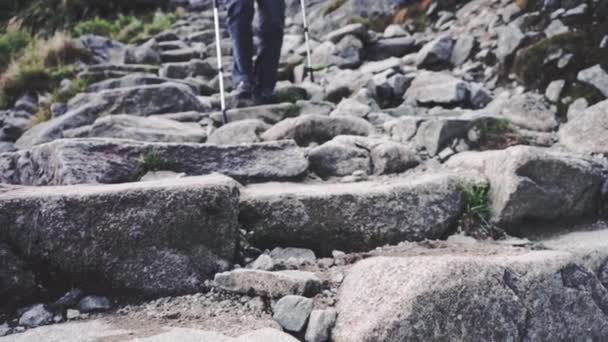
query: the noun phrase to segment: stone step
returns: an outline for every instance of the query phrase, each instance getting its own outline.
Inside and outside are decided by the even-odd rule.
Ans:
[[[207,135],[207,130],[197,123],[183,123],[157,116],[153,117],[144,117],[129,115],[112,115],[110,116],[103,116],[96,120],[95,123],[89,126],[85,126],[69,131],[64,131],[64,137],[69,138],[86,137],[128,139],[139,141],[156,142],[181,143],[196,143],[205,142]]]
[[[446,243],[433,249],[409,248],[405,247],[392,251],[390,255],[374,257],[358,263],[349,271],[340,289],[337,308],[338,318],[332,341],[408,341],[429,340],[494,341],[565,341],[608,340],[608,229],[604,223],[602,230],[570,233],[536,243],[551,250],[535,250],[483,242],[455,244]]]
[[[82,93],[68,102],[68,110],[64,115],[54,118],[47,122],[37,125],[28,131],[17,141],[16,146],[21,149],[25,149],[63,137],[63,131],[92,124],[100,115],[125,114],[144,116],[159,114],[192,111],[204,112],[208,109],[199,101],[194,92],[188,87],[182,84],[172,83],[163,83],[163,84],[114,89],[92,93]]]
[[[571,220],[592,218],[597,216],[602,205],[602,188],[607,179],[603,174],[605,166],[592,159],[577,155],[555,151],[550,149],[525,146],[515,146],[508,149],[482,152],[467,152],[456,155],[446,163],[447,167],[457,170],[477,170],[487,177],[490,185],[488,197],[493,222],[515,234],[530,234],[541,228],[542,224],[556,225]]]
[[[90,139],[62,139],[27,150],[0,155],[0,183],[31,185],[46,185],[93,184],[97,183],[108,184],[135,181],[148,171],[171,171],[193,175],[203,175],[217,172],[233,177],[241,181],[270,181],[294,179],[303,175],[308,170],[308,161],[303,151],[293,141],[283,141],[264,143],[222,146],[206,144],[184,143],[148,143],[129,140],[88,138]]]
[[[312,249],[319,255],[330,255],[332,250],[355,251],[365,251],[387,244],[394,244],[406,240],[415,241],[445,237],[453,232],[463,209],[462,186],[471,180],[461,174],[433,173],[393,179],[349,184],[314,184],[274,183],[250,185],[242,189],[240,219],[243,228],[252,233],[250,241],[258,248],[271,248],[277,246],[292,246]]]
[[[67,282],[98,291],[135,291],[143,294],[156,295],[194,292],[201,289],[204,281],[231,264],[235,255],[238,236],[238,183],[225,176],[212,175],[151,182],[111,185],[36,187],[10,187],[0,191],[0,241],[5,241],[26,260],[50,267],[48,273],[54,272],[66,276],[56,281],[67,286]]]

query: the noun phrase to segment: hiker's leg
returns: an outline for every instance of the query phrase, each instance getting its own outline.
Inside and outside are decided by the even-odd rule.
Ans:
[[[228,24],[228,28],[233,44],[233,56],[234,60],[233,77],[235,86],[242,82],[253,84],[254,80],[253,55],[254,55],[253,34],[252,24],[254,15],[254,0],[228,0],[227,4]]]
[[[257,0],[259,5],[260,25],[259,34],[260,32],[260,46],[259,53],[256,60],[255,73],[256,83],[258,87],[258,92],[271,94],[274,90],[277,80],[279,62],[283,40],[285,21],[285,0]]]

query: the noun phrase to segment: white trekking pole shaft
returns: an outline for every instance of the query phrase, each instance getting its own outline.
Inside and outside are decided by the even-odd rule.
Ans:
[[[304,33],[306,49],[307,57],[307,65],[304,72],[304,79],[309,73],[313,83],[314,81],[314,76],[313,69],[311,52],[310,43],[309,28],[307,18],[306,7],[305,0],[301,0],[301,6],[302,14],[304,29]]]
[[[220,22],[219,13],[219,9],[218,0],[213,0],[214,21],[215,31],[216,49],[217,53],[218,73],[220,93],[220,97],[222,116],[223,124],[226,124],[228,120],[227,117],[227,113],[225,93],[224,82],[224,71],[222,58],[221,39]]]

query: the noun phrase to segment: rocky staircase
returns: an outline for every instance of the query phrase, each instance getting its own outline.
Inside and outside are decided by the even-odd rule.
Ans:
[[[83,70],[79,76],[91,82],[86,92],[53,107],[53,119],[25,131],[0,154],[0,294],[8,312],[0,336],[68,319],[67,323],[0,337],[0,341],[62,340],[83,341],[111,338],[138,341],[403,341],[407,340],[568,341],[608,339],[608,227],[601,220],[607,209],[608,101],[581,110],[563,124],[547,97],[502,81],[500,68],[511,61],[524,40],[520,28],[534,13],[524,13],[512,2],[473,0],[455,11],[427,9],[434,19],[432,29],[412,35],[396,24],[381,34],[355,23],[333,30],[313,45],[319,83],[303,79],[301,27],[295,14],[288,18],[277,104],[240,108],[229,96],[228,124],[222,127],[211,12],[187,13],[172,29],[139,46],[124,46],[97,36],[82,38],[100,62]],[[135,307],[118,302],[119,310],[98,314],[109,307],[97,298],[73,293],[50,305],[48,299],[75,286],[90,294],[169,297]],[[607,91],[600,72],[588,82]],[[223,31],[222,51],[229,56],[232,49]],[[16,309],[43,299],[48,303],[24,308],[15,316]],[[314,2],[312,16],[325,7]],[[233,62],[227,57],[224,65],[229,72]],[[315,30],[328,30],[315,20]],[[75,338],[74,331],[88,332]]]

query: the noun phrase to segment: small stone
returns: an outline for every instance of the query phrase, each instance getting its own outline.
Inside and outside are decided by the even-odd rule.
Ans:
[[[249,265],[249,268],[254,269],[260,270],[269,271],[273,270],[275,266],[275,262],[271,256],[266,254],[261,254],[255,261]]]
[[[569,105],[567,115],[568,121],[572,120],[586,110],[589,106],[589,105],[588,101],[584,98],[579,98]]]
[[[105,311],[111,309],[111,303],[109,299],[105,297],[95,296],[87,296],[82,299],[79,304],[79,311],[82,313],[87,313]]]
[[[82,298],[83,296],[83,292],[79,289],[76,288],[71,290],[54,303],[55,306],[57,306],[65,308],[70,308],[75,307]]]
[[[215,281],[216,285],[224,290],[243,294],[279,298],[288,295],[293,295],[314,296],[320,291],[321,285],[321,281],[314,273],[298,271],[284,271],[270,272],[258,270],[244,269],[240,269],[229,272],[219,273],[215,275]]]
[[[40,326],[49,324],[53,322],[54,315],[47,309],[46,305],[42,304],[38,304],[30,308],[24,313],[23,313],[19,319],[19,325],[30,328],[34,328]]]
[[[286,330],[293,332],[300,332],[304,328],[309,317],[313,309],[313,303],[312,299],[299,296],[290,295],[282,298],[275,304],[274,309],[273,319],[281,325]]]
[[[8,335],[10,333],[11,329],[8,325],[9,324],[5,323],[1,325],[0,326],[0,337]]]
[[[558,80],[551,82],[548,86],[545,93],[545,97],[550,101],[556,103],[554,102],[558,102],[560,98],[566,82],[563,80]]]
[[[558,63],[557,65],[559,69],[562,69],[568,66],[572,60],[574,56],[573,54],[567,54],[562,56],[561,56],[558,61]]]
[[[333,252],[332,250],[332,255],[334,259],[343,258],[347,255],[344,252],[336,250],[334,250]]]
[[[286,262],[291,261],[291,263],[295,263],[300,264],[307,263],[314,264],[316,260],[315,254],[312,250],[308,249],[298,248],[283,248],[277,247],[271,251],[270,255],[275,261],[282,262]]]
[[[604,96],[608,97],[608,75],[599,64],[584,70],[580,71],[577,77],[579,81],[586,83],[595,87],[601,92],[602,92]]]
[[[337,312],[333,309],[329,309],[327,310],[315,310],[311,313],[305,337],[305,342],[325,342],[330,340],[330,335],[333,328],[336,322],[337,316]]]
[[[545,33],[549,38],[555,36],[567,33],[571,30],[559,20],[555,20],[551,22],[551,24],[545,29]]]
[[[68,309],[67,312],[67,320],[75,320],[80,318],[80,312],[77,310],[72,309]]]

